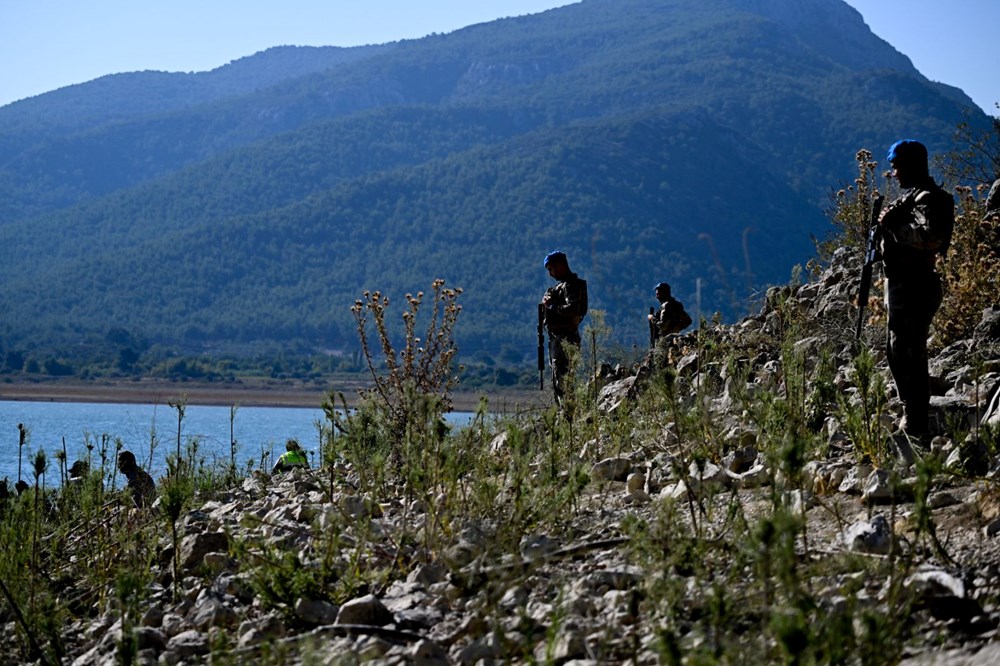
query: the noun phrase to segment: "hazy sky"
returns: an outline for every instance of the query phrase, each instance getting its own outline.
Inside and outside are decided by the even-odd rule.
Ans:
[[[0,105],[107,74],[138,70],[201,71],[212,69],[230,61],[278,45],[324,45],[347,46],[421,37],[433,32],[447,32],[475,23],[571,4],[568,0],[270,0],[0,0]],[[915,66],[929,78],[961,87],[986,111],[997,116],[995,105],[1000,99],[1000,0],[847,0],[863,14],[873,31],[912,59]]]

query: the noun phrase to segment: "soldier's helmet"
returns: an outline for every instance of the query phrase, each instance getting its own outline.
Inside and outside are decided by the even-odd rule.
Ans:
[[[909,166],[922,166],[926,168],[928,156],[927,148],[921,142],[911,139],[905,139],[896,142],[890,146],[887,155],[887,161],[891,164],[897,165],[902,164]]]
[[[565,253],[559,251],[555,251],[550,253],[545,257],[544,261],[543,266],[547,268],[551,264],[561,263],[562,264],[567,264],[567,259]]]

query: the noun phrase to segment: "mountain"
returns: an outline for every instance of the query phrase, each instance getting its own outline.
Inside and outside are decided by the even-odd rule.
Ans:
[[[0,108],[0,309],[6,346],[70,348],[75,341],[119,328],[167,347],[219,348],[270,344],[343,351],[357,346],[349,307],[365,288],[399,298],[440,278],[464,288],[460,348],[527,355],[533,346],[533,306],[548,283],[540,258],[558,247],[590,285],[591,309],[604,310],[620,344],[642,343],[642,317],[656,282],[667,279],[692,311],[739,313],[753,290],[789,277],[792,266],[810,258],[810,234],[823,236],[829,193],[855,174],[854,155],[863,146],[878,154],[899,137],[920,137],[934,151],[948,150],[955,125],[964,120],[986,125],[988,119],[959,90],[927,81],[902,54],[871,33],[858,13],[840,0],[586,0],[574,5],[411,41],[351,49],[272,49],[202,74],[137,73],[107,77]]]

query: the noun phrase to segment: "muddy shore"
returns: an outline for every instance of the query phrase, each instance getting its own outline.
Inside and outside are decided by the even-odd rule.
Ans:
[[[122,382],[52,380],[32,382],[24,381],[12,381],[0,382],[0,400],[15,401],[107,403],[165,404],[180,400],[192,405],[234,405],[268,407],[292,407],[319,408],[332,388],[343,395],[349,406],[354,406],[358,395],[357,386],[321,386],[311,383],[269,380],[203,383],[143,379]],[[471,411],[475,409],[484,394],[489,401],[491,413],[510,412],[536,408],[551,402],[551,393],[521,389],[497,391],[456,391],[452,397],[455,411]]]

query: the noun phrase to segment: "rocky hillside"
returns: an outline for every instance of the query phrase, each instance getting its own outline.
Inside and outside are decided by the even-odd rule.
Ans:
[[[673,339],[668,349],[672,367],[637,384],[633,369],[608,369],[597,403],[587,403],[594,386],[580,387],[581,415],[570,426],[553,412],[474,423],[459,433],[418,433],[396,469],[369,455],[358,423],[330,443],[338,458],[332,466],[277,475],[256,472],[231,489],[194,497],[178,515],[176,541],[169,536],[171,492],[162,488],[155,507],[115,515],[134,535],[96,552],[68,538],[62,554],[77,567],[142,549],[134,534],[148,534],[150,569],[141,589],[95,588],[66,576],[58,601],[73,610],[59,636],[69,664],[112,664],[126,645],[142,664],[205,663],[211,658],[258,663],[380,663],[403,664],[748,662],[994,663],[1000,657],[995,638],[1000,613],[1000,495],[997,491],[1000,366],[1000,307],[986,311],[974,337],[937,352],[932,361],[936,438],[913,446],[896,431],[898,409],[880,351],[881,313],[874,311],[861,346],[853,344],[855,257],[844,250],[802,286],[772,289],[762,311],[732,326],[714,326]],[[0,652],[30,658],[30,648],[6,607],[0,609],[7,626]]]

